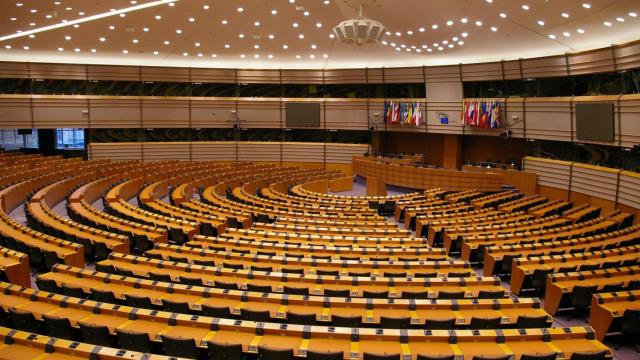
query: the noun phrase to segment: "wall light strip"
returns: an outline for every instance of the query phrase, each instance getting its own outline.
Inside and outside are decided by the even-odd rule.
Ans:
[[[147,3],[125,8],[119,10],[111,11],[77,19],[72,21],[62,22],[55,24],[34,29],[0,37],[0,42],[29,35],[56,29],[75,25],[91,21],[136,11],[165,4],[176,2],[180,0],[158,0]]]

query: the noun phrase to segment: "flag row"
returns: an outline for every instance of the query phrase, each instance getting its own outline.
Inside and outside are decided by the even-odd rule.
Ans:
[[[385,101],[384,116],[384,120],[386,124],[408,125],[417,126],[424,124],[423,104],[419,102],[409,102]]]
[[[498,128],[501,126],[502,118],[502,103],[494,99],[463,99],[461,119],[462,119],[462,126],[468,126],[478,128]]]

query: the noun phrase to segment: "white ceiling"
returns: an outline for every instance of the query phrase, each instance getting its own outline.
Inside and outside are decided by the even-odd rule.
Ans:
[[[18,37],[0,41],[0,61],[68,62],[73,63],[246,68],[347,68],[411,66],[468,63],[534,57],[599,48],[640,39],[640,0],[340,0],[183,0],[83,22],[75,26],[65,26],[28,35],[28,31],[104,13],[156,2],[152,0],[0,0],[0,37],[22,35]],[[382,22],[389,31],[380,43],[361,46],[345,45],[330,37],[331,29],[341,21],[355,17],[360,3],[364,4],[365,16]]]

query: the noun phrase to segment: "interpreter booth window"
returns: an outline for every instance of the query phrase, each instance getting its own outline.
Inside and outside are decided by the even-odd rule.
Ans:
[[[84,149],[85,145],[84,130],[80,128],[57,128],[56,131],[56,148],[61,149]]]
[[[13,150],[23,148],[39,148],[38,139],[38,130],[36,129],[33,130],[29,129],[4,129],[0,131],[0,139],[1,143],[0,147],[6,150]]]

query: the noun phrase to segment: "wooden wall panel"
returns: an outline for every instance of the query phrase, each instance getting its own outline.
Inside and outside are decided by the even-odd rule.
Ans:
[[[29,78],[29,64],[22,62],[0,62],[0,78]]]
[[[192,161],[207,161],[211,160],[222,161],[236,161],[236,142],[191,142],[191,151]]]
[[[282,157],[283,161],[292,162],[310,162],[314,163],[319,162],[323,162],[324,158],[324,144],[320,143],[302,143],[286,142],[282,144]]]
[[[128,142],[123,143],[90,143],[88,146],[88,156],[90,160],[111,160],[115,161],[132,160],[142,160],[142,152],[143,144],[139,142]]]
[[[88,102],[85,96],[73,96],[55,97],[51,96],[45,97],[34,95],[32,100],[33,112],[33,124],[34,128],[58,128],[62,127],[71,128],[84,128],[88,127]]]
[[[0,98],[0,128],[8,129],[13,128],[33,128],[31,109],[31,101],[29,96],[17,95],[5,95]]]
[[[512,132],[512,137],[517,138],[525,138],[525,129],[524,98],[507,98],[505,104],[505,109],[503,118],[505,123],[507,122],[511,125],[509,127]]]
[[[618,170],[603,167],[574,163],[571,181],[571,192],[577,192],[600,198],[614,202],[616,198]]]
[[[237,142],[238,160],[241,161],[248,161],[271,162],[280,162],[281,158],[281,142]]]
[[[427,131],[435,133],[445,133],[462,134],[462,127],[460,119],[460,114],[462,105],[463,91],[461,82],[443,82],[438,81],[427,83]],[[447,114],[449,119],[448,124],[441,124],[439,114],[441,113]]]
[[[632,95],[623,95],[620,99],[620,119],[620,127],[618,131],[620,145],[626,147],[632,147],[635,145],[640,144],[640,95],[636,94]]]
[[[619,70],[639,68],[640,66],[640,42],[634,42],[617,46],[613,50],[615,55],[616,69]]]
[[[553,56],[549,57],[545,57],[528,59],[521,59],[522,72],[523,78],[532,78],[551,77],[564,76],[568,75],[567,69],[566,58],[563,56]]]
[[[263,83],[278,84],[280,81],[280,70],[260,69],[237,69],[237,83]]]
[[[398,68],[384,68],[384,79],[385,83],[424,83],[425,78],[422,67],[402,67]]]
[[[502,71],[502,66],[501,62],[487,62],[489,63],[469,64],[462,64],[462,81],[475,81],[498,80],[502,80],[503,76]]]
[[[632,207],[636,209],[640,209],[640,192],[638,191],[640,188],[640,174],[628,171],[622,171],[620,174],[620,182],[619,187],[618,202],[625,205]]]
[[[572,137],[571,129],[572,123],[570,98],[556,97],[558,98],[526,98],[526,135],[528,138],[552,140],[566,141],[570,141]]]
[[[282,70],[282,83],[289,84],[323,84],[323,70],[296,70],[288,69],[286,70]]]
[[[328,163],[345,164],[351,164],[352,162],[353,156],[361,156],[368,152],[369,152],[369,146],[366,144],[345,144],[327,143],[325,149],[326,153],[326,157],[325,161]]]
[[[144,128],[189,128],[189,109],[190,103],[188,98],[172,97],[143,97],[141,102],[142,104],[142,123]]]
[[[58,79],[67,80],[71,79],[82,80],[86,80],[86,65],[82,64],[67,64],[29,63],[29,69],[31,78],[38,79]]]
[[[191,98],[191,123],[193,128],[229,128],[233,127],[235,116],[232,111],[236,109],[236,104],[235,99],[231,98],[224,99],[220,98]]]
[[[611,48],[605,48],[596,50],[570,54],[568,55],[569,73],[573,75],[615,71],[614,59],[613,58],[613,52]]]
[[[525,157],[523,160],[523,169],[528,172],[535,172],[538,176],[538,185],[561,189],[564,190],[569,190],[570,182],[571,162],[546,159],[531,157]]]
[[[279,98],[258,98],[254,99],[248,98],[239,98],[238,103],[238,114],[241,127],[246,128],[281,128],[281,103]],[[282,118],[282,124],[284,124],[284,118]]]
[[[139,128],[143,125],[141,124],[140,99],[137,97],[117,97],[95,96],[89,96],[90,126],[93,128]]]
[[[190,143],[186,142],[144,142],[142,148],[143,161],[147,162],[151,161],[168,160],[190,161]]]
[[[330,84],[358,84],[367,83],[367,69],[328,69],[324,71],[324,79],[325,83]]]
[[[521,72],[521,65],[520,60],[513,60],[509,61],[505,61],[503,62],[504,74],[505,79],[507,80],[522,79]]]
[[[190,68],[176,67],[164,67],[144,66],[140,68],[141,81],[166,82],[190,82]]]
[[[191,68],[191,82],[214,83],[236,83],[236,70],[232,69],[221,69],[199,68]]]
[[[368,130],[367,99],[350,100],[334,99],[328,99],[324,104],[325,107],[324,112],[326,117],[325,122],[325,128],[330,129],[366,130]]]
[[[87,65],[87,80],[113,80],[136,81],[140,80],[141,67],[137,66],[127,66],[105,65]]]
[[[460,69],[460,65],[446,65],[442,66],[424,67],[427,86],[427,97],[431,98],[432,96],[429,91],[429,83],[450,82],[461,82]]]

